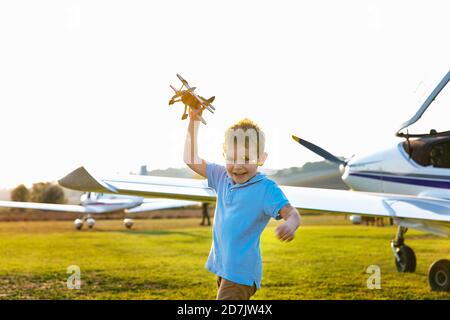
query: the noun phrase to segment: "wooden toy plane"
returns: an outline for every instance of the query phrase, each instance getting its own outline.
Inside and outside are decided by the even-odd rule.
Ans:
[[[202,111],[206,109],[214,114],[215,108],[212,104],[216,96],[213,96],[208,99],[198,95],[194,92],[197,87],[191,87],[185,79],[181,77],[178,73],[177,76],[182,83],[182,87],[178,90],[170,84],[170,87],[174,90],[175,94],[169,101],[169,105],[172,105],[177,102],[182,102],[185,106],[183,115],[182,116],[182,120],[188,119],[188,107],[192,110],[195,115],[200,119],[203,124],[207,124],[203,117],[201,115]]]

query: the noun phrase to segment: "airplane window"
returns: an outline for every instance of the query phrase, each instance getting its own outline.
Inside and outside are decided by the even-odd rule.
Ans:
[[[446,141],[446,142],[436,144],[432,146],[430,153],[430,161],[433,166],[433,167],[442,168],[450,168],[450,141]]]
[[[415,139],[411,139],[408,144],[408,142],[404,140],[403,146],[404,150],[409,154],[411,159],[418,164],[422,166],[432,166],[438,168],[450,168],[450,136],[445,136],[443,137],[431,137]]]
[[[430,158],[429,145],[425,139],[418,139],[416,140],[410,140],[409,144],[405,141],[403,145],[404,150],[409,154],[411,159],[415,161],[418,164],[422,166],[427,166],[431,165],[430,160]]]

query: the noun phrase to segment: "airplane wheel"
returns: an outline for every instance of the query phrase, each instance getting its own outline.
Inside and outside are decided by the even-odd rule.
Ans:
[[[443,259],[435,262],[430,266],[428,277],[429,282],[430,286],[433,291],[443,291],[450,292],[450,261]]]
[[[401,246],[397,248],[397,253],[400,257],[400,261],[399,262],[396,258],[395,261],[396,266],[398,272],[415,272],[416,266],[416,257],[414,251],[409,247],[405,245]]]
[[[74,225],[76,229],[77,230],[81,230],[83,226],[83,220],[81,219],[77,219],[74,221]]]
[[[86,221],[89,229],[92,229],[93,228],[95,224],[95,220],[92,218],[88,218]]]
[[[131,229],[133,227],[134,223],[135,222],[131,219],[127,218],[125,218],[123,222],[125,227],[128,229]]]

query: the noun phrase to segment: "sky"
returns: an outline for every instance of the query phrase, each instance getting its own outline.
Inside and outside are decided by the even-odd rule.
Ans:
[[[315,143],[339,156],[369,153],[399,142],[395,135],[399,125],[414,115],[426,90],[431,90],[450,69],[450,3],[446,1],[286,1],[234,1],[109,1],[0,1],[0,136],[1,140],[0,187],[10,187],[22,183],[57,180],[82,164],[101,174],[127,173],[145,164],[150,170],[184,166],[182,155],[187,122],[181,120],[183,105],[167,106],[172,93],[169,84],[180,86],[175,74],[180,73],[204,97],[215,95],[216,114],[204,113],[208,124],[200,128],[199,155],[208,161],[222,162],[223,134],[226,128],[246,116],[260,124],[267,136],[267,168],[280,169],[322,159],[292,142],[292,133]],[[434,127],[438,120],[445,125],[450,114],[449,104],[426,113]]]

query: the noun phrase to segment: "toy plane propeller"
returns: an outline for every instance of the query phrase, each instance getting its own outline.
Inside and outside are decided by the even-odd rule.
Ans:
[[[196,87],[191,87],[185,79],[181,75],[177,74],[177,76],[182,83],[181,89],[177,90],[174,86],[170,85],[170,86],[174,91],[175,93],[169,101],[169,105],[172,105],[177,102],[182,102],[185,106],[183,115],[182,116],[182,120],[188,119],[188,107],[192,110],[195,116],[199,118],[202,123],[206,125],[207,124],[205,120],[201,115],[202,111],[206,109],[214,114],[215,108],[212,104],[215,98],[214,95],[208,99],[203,98],[205,97],[200,96],[195,93]]]

